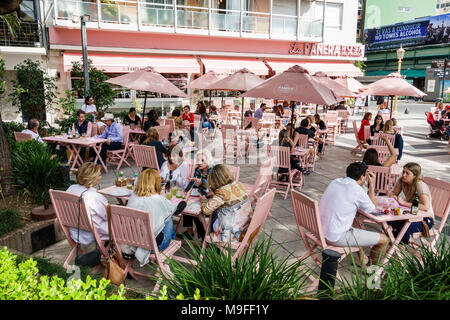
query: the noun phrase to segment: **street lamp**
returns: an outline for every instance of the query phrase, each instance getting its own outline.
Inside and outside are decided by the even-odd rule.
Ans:
[[[83,66],[84,72],[85,86],[84,95],[86,98],[89,94],[90,87],[89,84],[89,73],[88,69],[87,48],[86,23],[86,21],[90,21],[90,15],[83,15],[81,16],[73,16],[72,21],[73,23],[77,23],[81,21],[81,42],[82,46]]]
[[[401,74],[401,67],[402,61],[404,57],[405,51],[402,47],[402,43],[400,47],[400,48],[396,50],[398,61],[398,73]],[[398,112],[397,111],[397,101],[398,97],[396,96],[395,95],[394,107],[392,111],[394,113]]]

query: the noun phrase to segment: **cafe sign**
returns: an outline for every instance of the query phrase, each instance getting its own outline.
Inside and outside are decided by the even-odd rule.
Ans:
[[[290,46],[288,53],[294,55],[317,56],[341,57],[356,58],[364,58],[364,45],[343,45],[337,44],[315,43],[307,43],[293,42]]]

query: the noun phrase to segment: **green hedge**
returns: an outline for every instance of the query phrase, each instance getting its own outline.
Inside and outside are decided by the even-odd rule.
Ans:
[[[21,215],[18,211],[10,209],[2,209],[4,210],[0,210],[0,237],[1,237],[9,232],[14,230],[23,226],[23,224],[21,221]]]

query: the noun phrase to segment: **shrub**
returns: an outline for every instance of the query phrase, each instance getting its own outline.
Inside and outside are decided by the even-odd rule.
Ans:
[[[9,209],[3,209],[5,210],[0,210],[0,237],[1,237],[7,233],[23,226],[23,224],[21,221],[21,215],[18,211]]]
[[[257,242],[252,245],[251,249],[247,248],[242,255],[232,263],[231,255],[219,251],[217,247],[213,246],[204,250],[189,243],[190,251],[186,251],[189,258],[197,261],[197,266],[186,265],[174,260],[169,261],[172,277],[164,277],[162,284],[167,286],[167,294],[170,299],[174,299],[180,294],[186,297],[194,297],[198,288],[203,296],[212,299],[241,300],[264,300],[297,298],[302,295],[301,290],[304,289],[308,273],[299,271],[304,262],[297,260],[291,263],[287,260],[291,257],[280,258],[275,256],[276,249],[271,248],[272,242],[271,237],[267,240],[263,235]],[[230,254],[231,247],[229,245],[227,249]]]
[[[36,266],[36,262],[31,258],[16,265],[16,256],[11,253],[4,247],[0,252],[0,300],[106,300],[124,300],[124,296],[125,290],[122,284],[117,293],[107,296],[106,291],[109,281],[103,278],[100,281],[94,280],[87,276],[86,281],[72,279],[68,282],[56,276],[50,277],[45,275],[38,277],[39,270]]]
[[[13,174],[16,179],[22,183],[26,193],[30,194],[36,203],[41,204],[45,200],[49,200],[49,196],[48,192],[49,188],[62,190],[67,187],[64,182],[63,173],[63,169],[60,163],[59,158],[52,155],[45,144],[42,144],[33,139],[31,140],[22,142],[17,144],[16,148],[12,153],[12,160]]]

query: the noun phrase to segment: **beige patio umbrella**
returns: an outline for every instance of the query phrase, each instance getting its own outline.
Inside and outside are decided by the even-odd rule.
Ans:
[[[318,72],[313,75],[313,78],[330,89],[338,96],[343,98],[348,97],[356,97],[356,94],[351,91],[347,88],[340,84],[334,80],[328,77],[325,73],[321,72]]]
[[[377,81],[368,85],[366,89],[360,92],[359,96],[375,95],[382,96],[386,96],[391,97],[391,103],[390,114],[392,118],[393,96],[403,96],[422,97],[426,94],[420,90],[415,87],[405,80],[403,76],[396,72],[390,74],[384,78]]]
[[[145,111],[146,107],[147,93],[152,92],[161,93],[176,96],[183,97],[187,97],[187,95],[179,89],[168,80],[156,71],[151,67],[147,67],[147,68],[139,70],[116,77],[105,81],[106,82],[114,84],[131,89],[145,91],[144,103],[142,119],[144,119]],[[142,121],[142,129],[144,125]]]
[[[355,93],[357,93],[361,90],[365,89],[366,87],[357,80],[351,77],[338,77],[340,78],[336,78],[334,81],[340,84],[345,87],[351,91]]]
[[[210,105],[211,103],[211,89],[207,89],[208,86],[220,80],[221,79],[218,74],[211,70],[198,78],[190,82],[189,85],[184,86],[183,88],[192,88],[204,90],[209,90],[209,91]]]
[[[321,105],[329,105],[337,103],[339,101],[339,97],[330,89],[313,78],[306,69],[298,65],[295,65],[282,73],[265,81],[265,82],[241,95],[241,97],[257,97],[269,99],[274,99],[294,101],[300,101],[304,103],[311,103]],[[293,122],[294,111],[291,114],[291,125]]]
[[[247,91],[255,87],[264,82],[265,81],[252,72],[245,68],[243,68],[228,76],[206,87],[206,89],[222,90],[227,91]],[[243,128],[244,108],[244,98],[241,94],[242,99],[241,118],[241,128]]]

